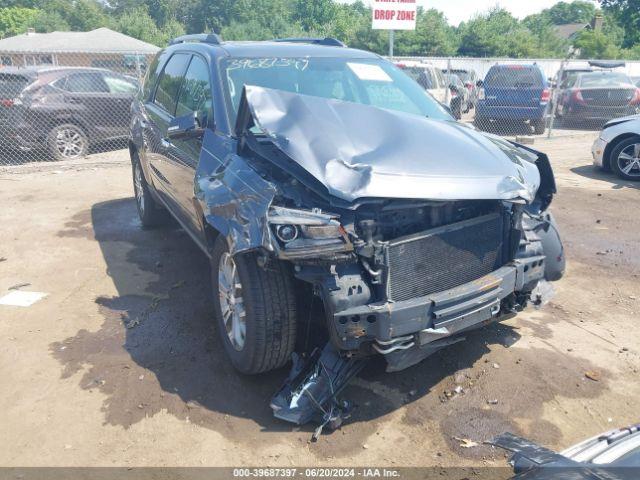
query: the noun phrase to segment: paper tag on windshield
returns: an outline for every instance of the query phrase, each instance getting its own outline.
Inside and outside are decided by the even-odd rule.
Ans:
[[[391,78],[380,66],[372,64],[357,63],[347,62],[347,65],[360,80],[371,81],[392,82]]]

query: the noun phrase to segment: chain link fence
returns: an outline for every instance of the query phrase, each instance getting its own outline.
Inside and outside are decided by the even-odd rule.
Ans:
[[[449,107],[456,118],[474,124],[478,129],[502,135],[562,135],[599,130],[610,119],[640,113],[640,62],[600,61],[522,60],[500,59],[405,57],[393,59],[394,63],[403,68],[437,99]]]
[[[131,102],[137,91],[153,55],[134,52],[103,52],[99,53],[73,52],[22,52],[0,51],[0,165],[18,165],[30,162],[80,159],[92,153],[109,151],[126,148],[128,134]]]
[[[640,112],[640,62],[606,62],[413,57],[391,59],[441,102],[462,122],[471,123],[481,130],[504,135],[560,135],[582,131],[598,131],[607,120]],[[0,165],[17,165],[30,162],[81,158],[89,154],[126,148],[131,102],[152,59],[152,55],[135,52],[24,52],[0,51]]]

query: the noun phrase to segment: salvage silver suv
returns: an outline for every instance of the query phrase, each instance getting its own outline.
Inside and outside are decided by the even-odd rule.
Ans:
[[[212,316],[231,363],[241,372],[255,374],[284,366],[294,354],[298,332],[314,332],[312,341],[326,335],[326,346],[307,356],[295,356],[293,374],[271,404],[277,416],[301,423],[306,417],[299,412],[301,393],[312,387],[331,399],[368,356],[383,355],[391,372],[413,365],[440,348],[460,340],[460,334],[522,310],[528,303],[544,301],[543,281],[559,279],[564,269],[564,257],[557,229],[548,208],[556,187],[547,156],[460,123],[405,73],[376,54],[344,47],[334,39],[292,39],[264,42],[222,42],[218,36],[202,34],[178,38],[156,56],[133,110],[130,145],[137,208],[144,228],[158,224],[169,211],[211,260],[213,308]],[[308,320],[317,310],[323,312],[317,330],[309,330]]]

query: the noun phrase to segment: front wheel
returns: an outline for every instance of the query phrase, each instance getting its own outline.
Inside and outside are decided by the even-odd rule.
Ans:
[[[89,144],[87,136],[82,128],[74,124],[62,124],[52,128],[48,135],[47,140],[48,147],[53,157],[57,160],[70,160],[80,158],[86,156],[89,148]]]
[[[143,228],[152,228],[163,224],[167,221],[168,212],[156,202],[151,193],[150,188],[146,180],[141,166],[139,157],[136,152],[132,159],[132,168],[134,192],[136,203],[137,211]]]
[[[640,137],[631,137],[619,142],[612,150],[609,163],[612,171],[625,180],[640,180]]]
[[[533,124],[534,134],[539,134],[537,135],[544,134],[544,133],[546,129],[546,123],[545,119],[539,119],[541,120],[536,120],[532,122]]]
[[[270,260],[263,266],[258,265],[258,255],[252,252],[233,255],[229,252],[226,240],[219,235],[212,250],[211,271],[213,292],[214,316],[224,349],[233,366],[239,371],[246,374],[257,374],[281,367],[288,361],[294,349],[296,334],[296,304],[292,273],[287,269],[285,264],[276,260]]]
[[[453,99],[451,103],[451,110],[452,114],[456,120],[460,120],[462,116],[462,101],[459,99]]]

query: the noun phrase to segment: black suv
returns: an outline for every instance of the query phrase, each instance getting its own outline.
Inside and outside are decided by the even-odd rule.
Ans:
[[[261,42],[223,42],[216,36],[203,34],[177,38],[153,60],[133,111],[130,150],[137,207],[143,227],[157,225],[169,211],[210,259],[214,316],[227,355],[238,371],[254,374],[281,367],[292,357],[298,332],[306,331],[313,312],[323,311],[313,341],[324,337],[327,344],[303,361],[295,361],[292,376],[271,404],[277,416],[301,423],[307,418],[301,409],[300,390],[316,389],[314,404],[331,398],[370,355],[384,355],[390,370],[405,369],[442,347],[463,339],[458,334],[520,311],[531,300],[544,301],[543,281],[559,279],[565,266],[562,247],[548,207],[556,187],[547,156],[456,122],[444,108],[402,71],[376,54],[347,48],[334,39],[295,39]]]
[[[47,148],[53,157],[58,160],[79,158],[87,154],[91,145],[128,138],[131,103],[139,86],[134,78],[103,69],[72,67],[33,67],[29,68],[5,68],[0,73],[0,128],[12,146],[22,150]]]

